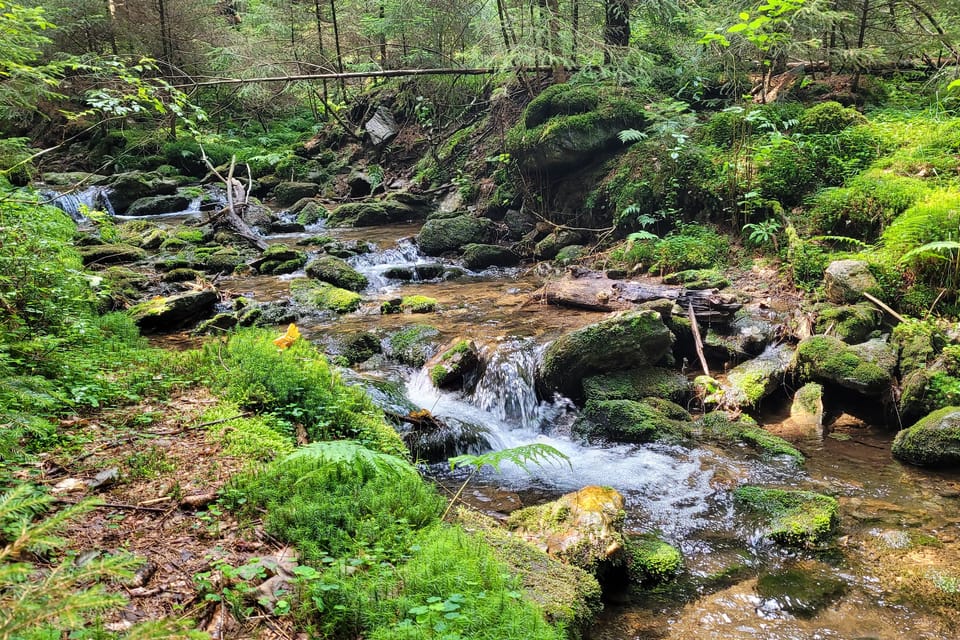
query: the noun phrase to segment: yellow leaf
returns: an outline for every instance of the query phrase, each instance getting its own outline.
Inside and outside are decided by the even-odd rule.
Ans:
[[[280,350],[284,350],[293,344],[296,340],[300,338],[300,332],[294,323],[291,323],[288,327],[285,334],[273,340],[273,342]]]

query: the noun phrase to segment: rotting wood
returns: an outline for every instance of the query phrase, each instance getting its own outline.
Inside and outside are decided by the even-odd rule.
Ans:
[[[688,318],[691,324],[691,328],[694,339],[695,349],[705,376],[710,376],[709,368],[705,357],[702,340],[699,329],[698,323],[692,305],[688,305]]]
[[[866,292],[863,292],[863,296],[869,301],[890,315],[899,322],[904,322],[905,320],[903,317],[890,307],[874,296]]]
[[[336,73],[303,74],[254,78],[222,78],[197,82],[177,84],[172,86],[178,89],[211,86],[230,85],[260,83],[283,83],[304,81],[333,79],[340,80],[435,75],[491,75],[503,72],[503,68],[438,68],[436,69],[407,69]],[[514,71],[526,73],[551,73],[554,67],[546,66],[520,68]]]
[[[234,175],[236,164],[236,156],[232,156],[226,178],[211,164],[201,144],[200,148],[203,161],[211,172],[224,184],[227,198],[227,206],[219,211],[208,216],[206,221],[215,228],[224,228],[242,238],[254,247],[265,252],[269,246],[266,241],[250,228],[241,216],[248,205],[248,192]],[[250,170],[248,165],[248,175]]]

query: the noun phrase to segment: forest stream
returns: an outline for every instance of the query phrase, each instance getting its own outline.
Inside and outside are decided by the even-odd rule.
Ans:
[[[377,248],[348,261],[369,279],[360,309],[352,313],[297,323],[304,337],[324,345],[343,332],[374,331],[379,335],[419,321],[437,327],[443,340],[466,336],[480,346],[487,366],[470,392],[439,391],[424,371],[376,358],[346,376],[367,388],[386,410],[428,409],[436,418],[480,426],[488,446],[494,450],[535,442],[551,445],[569,457],[569,464],[545,464],[527,473],[507,463],[499,474],[487,468],[469,483],[462,499],[473,507],[501,518],[518,507],[543,502],[591,484],[614,487],[626,500],[625,532],[655,532],[683,552],[684,569],[675,583],[638,595],[607,588],[604,610],[589,636],[597,640],[644,638],[804,639],[941,638],[938,622],[908,601],[885,601],[883,584],[897,574],[891,567],[906,561],[925,568],[926,576],[936,580],[942,567],[960,564],[960,477],[902,465],[889,455],[894,432],[881,426],[875,408],[851,401],[818,435],[796,438],[783,426],[790,405],[787,395],[779,391],[765,401],[760,424],[792,441],[808,458],[803,469],[784,457],[762,459],[748,449],[656,444],[584,444],[569,436],[577,408],[567,399],[538,400],[532,374],[544,346],[563,333],[600,320],[605,314],[529,302],[543,280],[535,268],[495,268],[442,281],[405,282],[383,276],[387,268],[438,262],[421,255],[411,240],[419,224],[395,224],[366,229],[326,229],[320,224],[302,233],[272,235],[267,242],[291,245],[319,232],[341,240],[370,242]],[[730,490],[741,483],[807,489],[835,496],[840,500],[841,535],[836,545],[820,551],[786,550],[764,539],[754,522],[735,509]],[[221,292],[262,302],[283,300],[298,273],[282,276],[226,276],[216,283]],[[381,301],[414,294],[437,299],[438,312],[418,316],[380,314]],[[466,475],[441,462],[425,468],[428,475],[454,492]],[[161,225],[174,225],[196,216],[196,212],[150,218]],[[196,340],[179,334],[155,339],[158,344],[172,346]]]

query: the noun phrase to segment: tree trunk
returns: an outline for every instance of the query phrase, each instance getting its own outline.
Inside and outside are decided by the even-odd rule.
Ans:
[[[496,4],[498,13],[499,24],[505,47],[507,52],[511,52],[511,42],[508,33],[505,13],[505,9],[503,5],[503,0],[496,0]]]
[[[857,42],[857,48],[861,49],[864,43],[870,6],[870,0],[863,0],[862,11],[861,11]],[[858,91],[861,72],[860,64],[857,67],[851,85],[851,90],[854,92]]]
[[[612,53],[616,48],[628,46],[630,37],[630,0],[606,0],[605,9],[604,42],[607,48],[604,54],[605,62],[609,63],[612,58]]]
[[[318,38],[318,52],[325,71],[326,69],[327,60],[324,45],[321,4],[320,0],[314,0],[315,16],[316,27]],[[329,100],[327,79],[323,79],[322,84],[322,93],[324,109],[324,117],[326,119]]]
[[[331,16],[334,33],[336,57],[337,59],[337,70],[339,74],[343,74],[343,62],[339,30],[335,2],[335,0],[330,0]],[[345,82],[342,76],[339,80],[340,84],[341,98],[345,99],[346,94],[345,87]]]
[[[572,0],[571,33],[572,53],[574,65],[576,62],[576,57],[578,44],[580,13],[580,7],[579,0]]]
[[[380,30],[379,37],[380,65],[382,69],[387,69],[387,46],[385,28],[386,17],[385,4],[381,0],[379,7]]]
[[[167,16],[165,4],[165,0],[157,0],[157,8],[159,16],[159,21],[161,40],[161,45],[163,60],[168,66],[173,64],[170,38],[168,31]]]

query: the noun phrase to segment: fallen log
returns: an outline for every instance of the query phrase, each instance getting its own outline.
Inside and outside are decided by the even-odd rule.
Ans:
[[[548,283],[532,294],[528,302],[537,302],[582,309],[606,312],[630,309],[641,303],[661,299],[672,300],[683,309],[692,308],[698,322],[719,323],[729,322],[733,315],[742,306],[733,295],[720,293],[716,290],[688,290],[682,287],[633,281],[612,280],[599,273],[591,272],[587,275],[566,278]],[[679,315],[687,315],[682,309]]]

